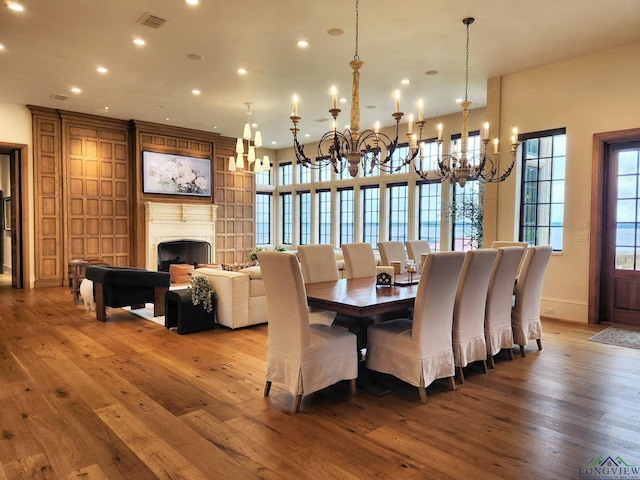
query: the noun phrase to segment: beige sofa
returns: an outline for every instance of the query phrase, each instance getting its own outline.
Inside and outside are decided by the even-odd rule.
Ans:
[[[193,274],[205,276],[215,290],[217,295],[216,320],[218,324],[234,329],[263,323],[267,323],[267,311],[264,285],[259,265],[236,271],[227,271],[215,268],[206,267],[194,269]],[[335,253],[340,278],[345,278],[345,269],[342,249],[336,248]],[[375,250],[376,262],[380,264],[379,254]],[[320,319],[313,318],[313,322],[325,323]],[[295,250],[286,253],[296,254]]]
[[[251,267],[234,272],[205,267],[194,270],[194,275],[200,275],[205,276],[216,292],[217,298],[216,319],[217,323],[233,329],[259,324],[267,322],[267,310],[264,286],[261,272],[259,267]]]

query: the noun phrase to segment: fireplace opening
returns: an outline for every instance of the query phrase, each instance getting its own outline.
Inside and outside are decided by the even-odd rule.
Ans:
[[[158,265],[158,271],[163,271],[168,272],[170,264],[190,264],[195,267],[201,263],[211,263],[211,244],[205,241],[183,240],[173,241],[163,242],[159,244],[157,249]]]

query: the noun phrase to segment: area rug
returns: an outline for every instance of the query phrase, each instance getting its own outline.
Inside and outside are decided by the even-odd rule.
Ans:
[[[165,317],[163,316],[154,317],[154,303],[147,303],[144,308],[136,309],[132,309],[129,307],[122,307],[122,309],[127,311],[142,318],[153,322],[163,326],[165,325]]]
[[[640,327],[613,325],[588,339],[591,341],[630,348],[640,349]]]

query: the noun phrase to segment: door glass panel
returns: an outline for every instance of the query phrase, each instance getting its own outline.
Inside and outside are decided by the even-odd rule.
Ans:
[[[617,151],[617,181],[615,255],[615,268],[623,270],[640,270],[640,263],[637,258],[640,251],[640,199],[638,193],[638,182],[640,172],[638,166],[640,149],[629,149]]]

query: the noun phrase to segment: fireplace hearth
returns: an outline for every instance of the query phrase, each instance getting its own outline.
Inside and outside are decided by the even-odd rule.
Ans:
[[[203,241],[185,240],[179,240],[163,242],[158,245],[158,250],[157,254],[158,262],[158,271],[169,271],[169,266],[173,264],[189,264],[195,267],[201,263],[211,263],[211,245],[207,242]]]

